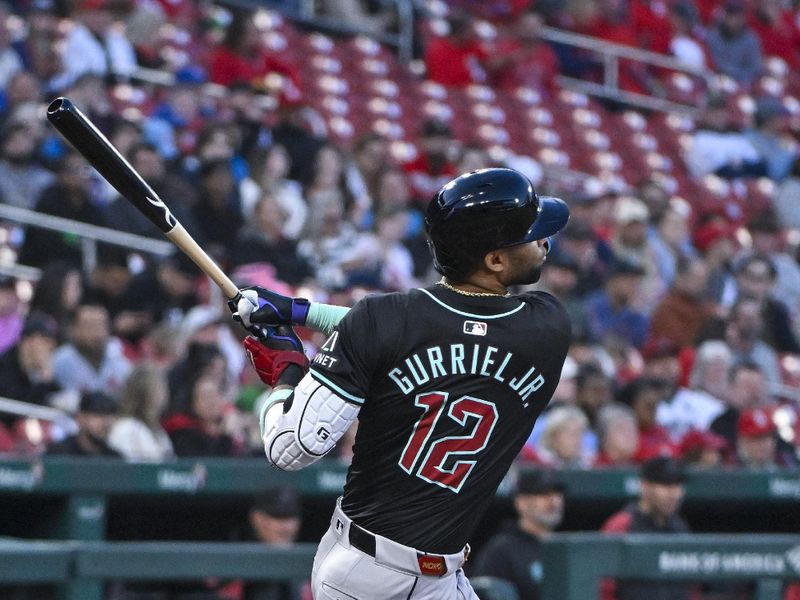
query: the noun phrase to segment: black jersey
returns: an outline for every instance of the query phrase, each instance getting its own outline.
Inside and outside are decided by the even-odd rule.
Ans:
[[[555,298],[541,291],[506,297],[468,297],[439,286],[402,293],[373,296],[361,300],[345,317],[312,361],[311,375],[346,400],[361,405],[352,463],[348,473],[342,508],[360,526],[402,544],[435,553],[456,553],[466,544],[501,481],[529,435],[535,421],[555,390],[570,341],[570,325],[565,311]]]

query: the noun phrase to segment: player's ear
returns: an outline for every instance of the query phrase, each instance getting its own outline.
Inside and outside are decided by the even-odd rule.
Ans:
[[[507,266],[507,255],[503,248],[488,252],[484,257],[484,266],[490,271],[496,273],[502,272]]]

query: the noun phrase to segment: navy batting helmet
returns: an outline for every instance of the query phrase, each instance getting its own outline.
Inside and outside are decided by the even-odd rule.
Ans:
[[[519,172],[505,168],[488,168],[462,175],[446,184],[433,198],[427,208],[425,222],[429,245],[437,271],[454,280],[460,280],[471,274],[489,251],[551,237],[565,226],[569,218],[569,207],[559,198],[537,196],[530,181]]]

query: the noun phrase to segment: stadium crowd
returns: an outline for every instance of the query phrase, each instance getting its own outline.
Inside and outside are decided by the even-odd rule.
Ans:
[[[497,164],[522,167],[543,191],[561,194],[572,207],[572,222],[556,241],[539,286],[559,297],[571,313],[575,339],[556,394],[519,460],[546,466],[589,468],[635,465],[664,454],[698,465],[776,469],[797,466],[800,437],[800,294],[797,131],[789,103],[754,89],[767,58],[781,58],[794,80],[800,46],[800,13],[795,3],[722,1],[456,2],[417,11],[427,77],[452,89],[479,83],[503,92],[531,88],[546,98],[558,93],[557,74],[596,77],[596,61],[538,38],[543,24],[672,55],[725,74],[757,100],[747,122],[733,122],[724,89],[708,89],[704,109],[685,156],[692,178],[713,174],[734,183],[765,176],[780,188],[768,201],[725,210],[703,197],[681,198],[645,171],[623,188],[592,178],[571,187],[541,176],[544,168],[532,157],[491,153],[484,142],[454,134],[456,123],[419,115],[412,143],[400,147],[388,132],[368,131],[343,142],[319,116],[301,57],[282,53],[269,44],[279,14],[237,10],[190,1],[34,0],[0,4],[0,203],[150,237],[161,235],[46,126],[43,109],[54,96],[68,96],[97,123],[194,236],[241,285],[256,285],[317,300],[349,305],[368,293],[410,289],[436,280],[424,238],[422,210],[433,192],[457,173]],[[17,263],[42,269],[37,282],[0,278],[0,396],[61,409],[72,417],[55,423],[4,414],[0,423],[0,449],[5,457],[61,453],[154,461],[184,456],[244,456],[261,454],[254,408],[265,392],[240,349],[244,331],[231,321],[218,291],[181,255],[160,259],[101,243],[93,270],[83,272],[81,239],[73,235],[6,223],[2,239]],[[629,91],[659,95],[663,72],[623,60],[619,85]],[[436,10],[448,17],[448,35],[437,35]],[[302,331],[310,354],[322,342],[312,331]],[[484,25],[496,32],[490,42],[478,35]],[[154,82],[153,71],[170,77],[168,84]],[[339,451],[346,462],[352,438]],[[417,77],[406,69],[397,79]]]

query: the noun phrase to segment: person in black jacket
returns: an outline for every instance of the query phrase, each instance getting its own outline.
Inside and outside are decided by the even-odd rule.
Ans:
[[[121,455],[111,448],[106,441],[117,414],[117,404],[112,398],[101,392],[89,392],[82,396],[78,412],[75,417],[79,428],[77,433],[61,441],[50,445],[47,450],[47,455],[65,455],[85,457],[98,457],[121,458]]]
[[[34,312],[29,315],[25,322],[18,343],[0,356],[0,394],[11,399],[38,404],[48,404],[49,397],[53,394],[59,392],[61,388],[54,378],[53,361],[53,354],[56,346],[57,326],[53,318],[43,313]]]
[[[478,557],[471,576],[492,576],[509,581],[516,587],[520,599],[537,600],[540,596],[539,587],[543,573],[541,560],[542,540],[560,525],[563,517],[565,486],[558,480],[552,470],[537,470],[521,471],[517,481],[514,497],[514,504],[518,517],[517,521],[509,524],[491,539]]]

